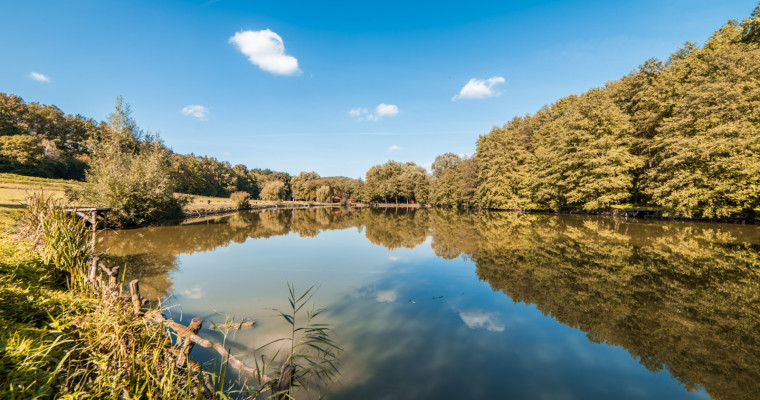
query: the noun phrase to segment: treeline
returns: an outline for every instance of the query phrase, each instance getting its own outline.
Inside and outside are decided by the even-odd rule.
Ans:
[[[568,96],[532,115],[517,118],[479,138],[476,153],[479,181],[476,197],[482,207],[501,209],[573,209],[596,210],[627,203],[656,206],[673,215],[715,217],[731,216],[743,211],[750,214],[760,205],[760,10],[758,6],[750,18],[740,23],[731,21],[714,33],[701,48],[690,42],[663,62],[652,59],[624,78],[578,96]]]
[[[99,135],[106,125],[80,115],[67,115],[53,105],[43,105],[35,102],[27,103],[17,96],[0,93],[0,172],[11,172],[34,176],[83,180],[89,157],[87,146],[88,140]]]
[[[465,159],[450,153],[438,156],[425,182],[422,172],[414,180],[401,169],[414,166],[393,161],[372,168],[366,175],[365,199],[386,202],[410,199],[445,206],[521,210],[606,210],[612,207],[655,207],[667,215],[709,217],[754,216],[760,204],[760,10],[758,6],[750,18],[740,23],[731,21],[714,33],[702,47],[688,42],[665,62],[650,59],[629,75],[582,94],[565,97],[531,115],[519,117],[479,138],[475,155]]]

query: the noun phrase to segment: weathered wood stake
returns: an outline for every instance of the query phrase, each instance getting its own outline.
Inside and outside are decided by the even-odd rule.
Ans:
[[[133,311],[135,315],[139,315],[141,311],[141,307],[142,303],[140,296],[139,289],[139,283],[136,278],[129,283],[130,291],[130,295],[133,307]]]

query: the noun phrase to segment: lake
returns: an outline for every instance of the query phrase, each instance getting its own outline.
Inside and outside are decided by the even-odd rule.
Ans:
[[[142,294],[169,307],[173,318],[186,324],[196,315],[205,318],[200,335],[220,341],[251,365],[261,354],[271,357],[276,345],[253,351],[277,338],[290,335],[288,325],[273,309],[288,310],[288,282],[300,293],[315,285],[314,306],[327,309],[319,321],[330,324],[342,349],[339,381],[331,387],[329,399],[451,399],[474,398],[548,399],[760,399],[760,226],[711,223],[639,220],[589,216],[401,209],[309,209],[246,212],[171,225],[98,233],[98,250],[110,252],[109,262],[126,265],[128,279],[139,277]],[[231,319],[253,318],[257,325],[224,335],[209,325]],[[215,359],[207,350],[196,347],[191,356],[200,362]]]

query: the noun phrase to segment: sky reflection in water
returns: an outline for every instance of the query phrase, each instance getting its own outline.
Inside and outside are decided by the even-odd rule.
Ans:
[[[234,352],[253,362],[253,349],[284,335],[286,327],[272,308],[286,309],[286,281],[300,290],[319,285],[314,303],[329,310],[325,319],[333,325],[344,354],[341,359],[342,378],[329,397],[338,399],[461,398],[602,399],[707,398],[753,398],[757,394],[758,308],[758,228],[732,225],[626,221],[589,217],[477,213],[465,214],[446,211],[388,211],[288,210],[276,212],[239,214],[181,226],[164,226],[109,233],[98,238],[101,249],[109,248],[115,259],[126,262],[148,295],[165,296],[171,293],[175,319],[199,316],[221,323],[227,315],[256,318],[257,327],[238,332],[226,340]],[[222,335],[208,329],[208,322],[201,334],[220,340]],[[209,356],[201,350],[194,357]]]

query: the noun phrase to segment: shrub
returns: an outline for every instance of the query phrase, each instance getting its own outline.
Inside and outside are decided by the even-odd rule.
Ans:
[[[246,192],[242,191],[236,191],[231,194],[230,198],[235,204],[238,209],[250,208],[250,204],[249,200],[250,198],[250,194]]]
[[[270,181],[265,184],[260,194],[262,200],[272,201],[276,201],[283,200],[286,194],[285,185],[282,181],[274,180],[275,181]]]

